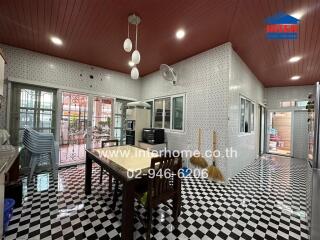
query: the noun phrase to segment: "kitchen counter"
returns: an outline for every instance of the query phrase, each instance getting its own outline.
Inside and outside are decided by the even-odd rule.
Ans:
[[[2,239],[3,231],[3,223],[4,203],[5,182],[5,176],[16,161],[19,156],[21,148],[20,147],[16,147],[9,145],[0,145],[0,239]]]
[[[15,161],[19,154],[21,149],[20,147],[16,147],[11,145],[0,145],[0,174],[8,172],[12,165]]]

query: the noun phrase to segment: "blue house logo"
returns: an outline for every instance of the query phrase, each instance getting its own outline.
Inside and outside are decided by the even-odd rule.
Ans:
[[[266,19],[265,22],[267,24],[266,29],[266,38],[270,40],[281,39],[295,40],[298,36],[298,25],[300,21],[300,20],[293,17],[285,13],[281,12]]]

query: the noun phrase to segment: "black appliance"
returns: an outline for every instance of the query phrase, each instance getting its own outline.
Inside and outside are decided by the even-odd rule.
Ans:
[[[143,142],[153,144],[159,144],[164,143],[164,129],[152,128],[145,128],[143,129],[142,138]]]
[[[135,130],[135,121],[133,120],[127,120],[127,124],[126,129],[129,130]]]
[[[129,145],[135,145],[135,131],[131,130],[126,130],[126,144]]]

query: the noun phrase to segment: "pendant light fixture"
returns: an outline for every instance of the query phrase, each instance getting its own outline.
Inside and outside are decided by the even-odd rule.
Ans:
[[[136,26],[136,32],[135,45],[135,49],[132,54],[132,59],[131,59],[136,65],[140,63],[140,54],[138,50],[137,49],[137,44],[138,28],[138,23]]]
[[[125,51],[129,53],[130,51],[131,53],[132,47],[132,42],[130,38],[129,29],[130,25],[129,27],[129,21],[128,24],[128,35],[123,44],[123,47]]]
[[[131,78],[135,80],[139,78],[139,71],[137,67],[133,67],[131,70]]]
[[[141,20],[142,19],[138,16],[134,14],[128,16],[128,37],[125,41],[123,46],[125,51],[127,52],[131,52],[132,48],[132,43],[130,39],[129,36],[129,24],[135,25],[136,26],[135,43],[135,49],[132,54],[131,57],[131,62],[130,66],[132,66],[131,73],[131,78],[134,79],[138,79],[139,77],[139,71],[137,67],[137,64],[139,64],[141,59],[140,53],[139,52],[137,48],[138,32],[138,25],[140,24]],[[130,43],[127,42],[129,42],[130,40]]]

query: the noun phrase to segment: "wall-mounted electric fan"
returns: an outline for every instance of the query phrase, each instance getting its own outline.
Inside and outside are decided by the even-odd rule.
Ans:
[[[169,81],[173,84],[171,85],[176,85],[177,81],[177,75],[173,68],[165,64],[161,64],[160,66],[160,70],[161,74],[165,80]]]

